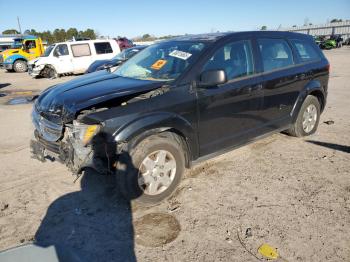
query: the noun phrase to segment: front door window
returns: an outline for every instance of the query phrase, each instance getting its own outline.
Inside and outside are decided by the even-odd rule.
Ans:
[[[248,76],[254,73],[254,69],[253,62],[251,46],[250,41],[244,40],[227,44],[215,52],[215,53],[209,60],[204,67],[203,71],[210,70],[224,70],[226,73],[227,79],[230,80],[236,79],[242,77]]]

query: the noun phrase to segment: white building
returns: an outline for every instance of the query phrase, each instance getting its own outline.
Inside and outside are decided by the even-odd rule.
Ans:
[[[13,44],[14,40],[14,38],[16,38],[20,36],[21,35],[0,35],[0,51],[4,50],[8,48]]]
[[[307,34],[314,36],[322,36],[341,35],[345,39],[349,37],[350,37],[350,21],[346,21],[342,22],[337,22],[318,25],[299,26],[295,27],[285,28],[278,29],[281,31],[286,31],[302,33]]]

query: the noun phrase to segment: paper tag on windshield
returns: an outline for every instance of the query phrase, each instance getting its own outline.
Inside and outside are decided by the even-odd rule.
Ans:
[[[179,50],[176,50],[172,51],[170,54],[169,52],[169,56],[175,57],[183,60],[187,60],[188,58],[192,56],[192,54],[190,53],[184,52]]]
[[[151,67],[152,69],[159,70],[168,62],[165,60],[160,59],[156,61]]]

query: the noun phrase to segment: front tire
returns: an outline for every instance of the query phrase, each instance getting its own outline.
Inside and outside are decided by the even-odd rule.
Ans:
[[[54,67],[50,65],[47,65],[43,70],[42,74],[45,78],[54,79],[52,78],[57,78],[58,76],[58,75]]]
[[[14,63],[13,67],[15,71],[16,72],[21,73],[26,72],[28,68],[27,65],[26,61],[22,60],[18,60]]]
[[[126,199],[130,200],[134,200],[139,204],[148,206],[157,204],[169,197],[174,191],[181,180],[185,169],[185,158],[183,148],[181,143],[181,139],[174,134],[165,132],[148,137],[140,142],[130,150],[121,154],[118,160],[117,171],[117,177],[120,190]]]
[[[320,117],[320,103],[316,96],[308,95],[304,101],[301,107],[296,120],[292,127],[286,131],[291,135],[297,137],[301,137],[310,135],[315,133],[317,129],[319,123]]]

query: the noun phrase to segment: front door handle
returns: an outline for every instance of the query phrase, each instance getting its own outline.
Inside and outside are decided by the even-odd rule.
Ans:
[[[258,85],[253,85],[248,87],[247,90],[248,97],[249,96],[253,96],[255,92],[260,91],[258,90],[262,90],[263,86],[262,84],[256,84]]]
[[[304,73],[300,74],[295,77],[300,80],[304,80],[306,78],[306,74]]]
[[[263,84],[257,84],[256,86],[256,90],[260,90],[263,89]]]

